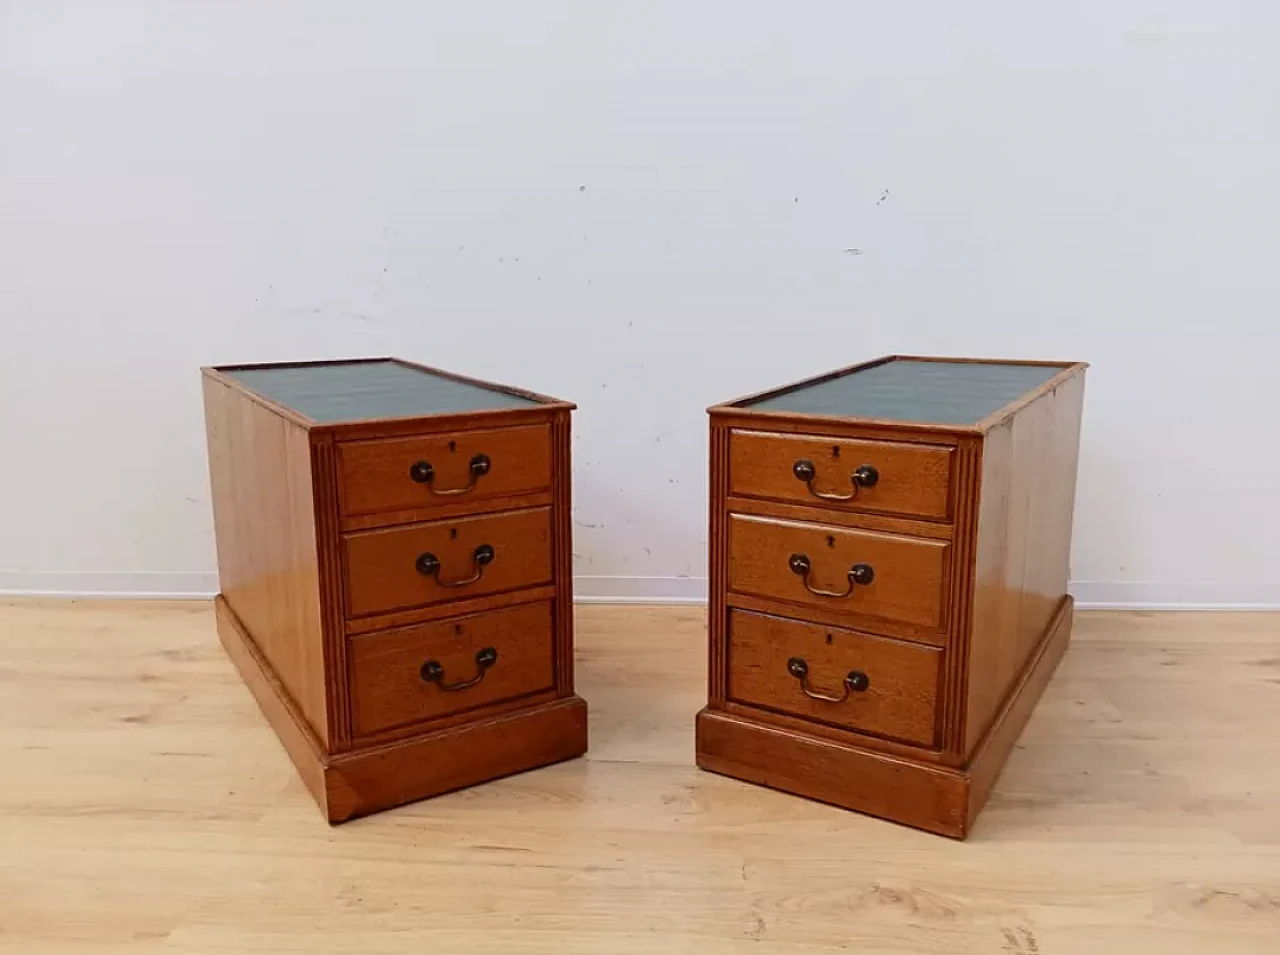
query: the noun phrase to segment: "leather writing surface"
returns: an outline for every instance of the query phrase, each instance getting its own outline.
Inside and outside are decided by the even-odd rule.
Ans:
[[[1059,373],[1063,366],[907,360],[898,359],[826,380],[799,386],[786,392],[742,405],[754,410],[955,425],[973,425]]]
[[[391,361],[374,361],[288,367],[270,367],[224,370],[226,374],[261,395],[320,423],[505,409],[538,406],[535,400],[474,384],[456,380]]]

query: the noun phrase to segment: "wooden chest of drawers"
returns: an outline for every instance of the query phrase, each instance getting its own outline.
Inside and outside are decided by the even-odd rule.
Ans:
[[[582,754],[587,746],[586,708],[573,687],[569,403],[389,359],[206,368],[203,379],[221,594],[216,601],[219,636],[327,817],[334,822]]]
[[[711,408],[710,580],[708,705],[697,717],[697,754],[700,767],[954,837],[964,838],[1068,643],[1073,603],[1066,591],[1085,365],[912,358],[893,356]]]

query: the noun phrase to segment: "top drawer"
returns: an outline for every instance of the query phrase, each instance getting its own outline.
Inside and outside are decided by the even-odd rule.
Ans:
[[[533,425],[502,429],[476,430],[351,442],[338,445],[339,481],[342,514],[350,515],[423,507],[540,491],[550,487],[551,471],[550,426]]]
[[[730,435],[729,472],[731,494],[802,504],[817,504],[837,509],[883,513],[934,520],[950,519],[952,449],[944,446],[735,430]]]

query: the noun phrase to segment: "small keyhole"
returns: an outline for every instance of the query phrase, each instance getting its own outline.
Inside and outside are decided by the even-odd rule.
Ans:
[[[458,535],[457,528],[450,528],[450,536],[452,540],[456,540]]]
[[[832,446],[832,455],[835,459],[840,457],[840,446]]]
[[[825,636],[826,640],[826,644],[831,645],[833,642],[833,638],[832,634],[828,632]]]
[[[455,624],[454,629],[455,635],[461,636],[463,628],[461,624]],[[827,639],[830,639],[829,634]]]
[[[452,453],[456,452],[456,442],[451,439],[448,443],[448,450]]]
[[[829,548],[833,548],[835,544],[835,537],[829,534],[826,538],[826,543]]]

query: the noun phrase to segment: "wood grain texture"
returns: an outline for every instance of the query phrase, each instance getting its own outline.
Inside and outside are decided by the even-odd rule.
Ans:
[[[729,590],[845,614],[876,630],[875,621],[903,624],[936,634],[942,630],[949,544],[941,541],[869,532],[829,524],[786,522],[735,514],[729,516]],[[792,554],[808,556],[812,569],[808,579],[812,588],[848,595],[837,597],[818,595],[807,588],[803,577],[790,570],[789,561]],[[852,565],[865,562],[875,570],[871,584],[849,587],[848,575]]]
[[[565,698],[575,693],[574,664],[573,615],[572,469],[571,455],[572,434],[570,409],[556,411],[551,424],[551,443],[553,458],[552,476],[554,501],[552,520],[552,552],[555,593],[553,609],[554,644],[554,662],[557,692]]]
[[[708,606],[708,700],[710,706],[723,706],[727,698],[727,637],[729,571],[728,489],[729,485],[729,429],[712,419],[710,438],[710,464],[708,566],[709,585]]]
[[[219,629],[226,646],[327,816],[338,820],[579,753],[586,743],[584,705],[573,691],[569,428],[573,404],[392,359],[377,359],[467,384],[423,387],[417,374],[305,372],[309,367],[364,362],[309,362],[203,369],[223,596],[219,604]],[[418,459],[431,463],[431,485],[445,492],[464,486],[474,456],[488,456],[488,468],[464,494],[434,494],[409,472]],[[491,397],[471,386],[519,397],[522,407],[488,408]],[[360,414],[403,411],[405,416],[362,420]],[[430,660],[437,675],[424,684],[421,667]],[[455,686],[483,673],[473,686]]]
[[[949,523],[915,520],[892,516],[831,509],[817,509],[807,506],[735,496],[729,496],[726,502],[727,509],[735,513],[777,518],[788,521],[811,521],[817,518],[824,523],[884,533],[948,541],[955,538],[954,526]]]
[[[311,444],[307,431],[258,402],[247,400],[242,393],[207,375],[203,380],[210,475],[220,586],[223,597],[238,616],[323,745],[327,745],[330,729],[326,697],[327,680],[323,639]]]
[[[344,535],[347,615],[355,617],[468,598],[542,584],[552,580],[551,530],[552,512],[548,507],[398,526]],[[424,553],[434,554],[440,564],[439,579],[419,572],[414,562]],[[475,557],[478,547],[491,547],[495,553],[490,564],[478,564]]]
[[[796,732],[704,708],[697,716],[698,764],[701,768],[841,807],[851,808],[943,836],[962,837],[966,827],[968,783],[962,773],[945,767],[898,758],[806,733]]]
[[[965,369],[970,359],[935,375],[933,366],[904,367],[894,376],[874,367],[887,359],[852,367],[865,377],[835,383],[849,368],[764,393],[775,398],[817,383],[813,391],[760,408],[755,397],[710,407],[712,463],[708,711],[727,718],[729,746],[766,747],[769,751],[714,756],[718,769],[758,782],[789,739],[814,767],[838,751],[852,774],[871,756],[919,764],[922,774],[911,773],[928,800],[938,770],[958,774],[963,781],[1000,770],[998,765],[973,766],[975,751],[998,763],[1008,747],[982,743],[989,734],[1013,746],[1021,713],[1046,679],[1029,679],[1028,660],[1046,661],[1045,639],[1067,640],[1053,622],[1066,591],[1084,368],[1080,363],[1032,362],[1038,369]],[[942,652],[920,650],[930,665],[912,666],[907,656],[892,668],[899,677],[882,702],[890,721],[877,726],[840,721],[845,712],[801,694],[799,705],[788,705],[787,663],[832,627],[938,646]],[[741,611],[799,621],[745,643],[750,666],[742,671],[728,623]],[[883,802],[792,780],[781,787],[873,813]],[[865,463],[877,468],[880,480],[845,502],[820,496],[852,491],[851,473]],[[971,822],[968,798],[934,829],[963,837]],[[855,564],[874,569],[874,580],[850,587]],[[929,382],[923,399],[909,388],[912,377]],[[855,406],[883,421],[840,414]],[[912,412],[931,415],[928,421],[911,420]],[[727,493],[716,494],[727,470]],[[738,688],[725,697],[726,679]]]
[[[325,669],[328,730],[326,750],[331,753],[348,749],[351,739],[351,704],[349,692],[346,633],[344,626],[343,579],[338,511],[338,487],[333,434],[312,432],[311,437],[312,475],[321,611],[321,636]]]
[[[586,704],[579,697],[571,696],[493,717],[481,718],[440,731],[419,735],[380,747],[352,752],[331,759],[325,774],[330,821],[335,823],[502,777],[578,757],[587,750],[588,733]]]
[[[937,699],[941,650],[839,628],[817,626],[783,618],[733,611],[729,618],[729,697],[733,700],[859,731],[927,746],[934,744],[937,716]],[[867,688],[853,692],[844,686],[846,675],[854,670],[867,676]],[[789,669],[791,659],[805,661],[809,694]],[[811,692],[839,699],[816,699]]]
[[[0,950],[23,955],[207,955],[348,952],[381,955],[464,952],[474,955],[715,955],[861,952],[966,955],[1271,955],[1280,932],[1280,776],[1271,734],[1241,729],[1280,725],[1280,614],[1077,612],[1070,646],[964,845],[694,768],[692,716],[706,696],[702,608],[580,606],[578,684],[591,703],[592,748],[586,757],[441,796],[330,830],[220,646],[207,602],[0,601]]]
[[[731,432],[729,458],[731,494],[820,507],[834,511],[862,511],[942,521],[950,514],[952,449],[945,446],[835,438],[741,430]],[[875,467],[879,478],[873,486],[861,487],[852,478],[854,471],[863,466]],[[793,468],[798,461],[812,462],[816,475],[809,483],[797,478]],[[848,501],[835,501],[818,495],[852,496]]]
[[[338,447],[342,514],[349,516],[414,508],[440,508],[463,501],[483,501],[493,498],[531,493],[551,487],[550,425],[543,424],[503,429],[452,431],[439,434],[345,442]],[[418,462],[427,462],[432,470],[431,482],[414,481],[409,470]],[[476,456],[484,456],[489,462],[488,471],[477,476],[469,468]]]
[[[354,735],[365,736],[410,723],[426,721],[552,688],[555,683],[551,603],[539,602],[352,638],[349,651]],[[424,680],[420,669],[431,660],[443,667],[443,674],[437,682]],[[488,648],[496,653],[496,661],[485,670],[477,664],[477,654]],[[445,690],[449,686],[479,677],[478,683],[461,689]]]
[[[976,531],[972,623],[968,643],[968,680],[963,752],[970,754],[990,724],[1066,594],[1084,381],[1083,371],[1043,395],[986,435],[983,452],[980,500]]]

